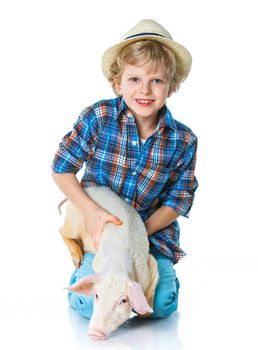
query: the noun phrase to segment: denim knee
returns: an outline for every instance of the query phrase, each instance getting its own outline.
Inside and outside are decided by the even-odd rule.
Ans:
[[[73,293],[68,293],[68,299],[70,306],[76,310],[80,315],[88,319],[89,319],[92,317],[93,311],[93,297],[87,297]]]
[[[166,318],[168,317],[177,310],[178,306],[179,283],[179,282],[177,278],[175,279],[176,289],[176,290],[167,289],[166,292],[164,289],[160,294],[158,289],[155,294],[154,303],[153,307],[154,311],[150,316],[150,318],[156,319],[157,318]]]
[[[152,245],[150,252],[155,258],[157,262],[159,274],[159,279],[156,287],[154,299],[153,308],[154,312],[150,316],[150,318],[164,318],[169,317],[172,313],[176,311],[178,307],[178,297],[180,285],[178,280],[176,276],[176,271],[174,270],[172,260],[168,257],[164,255],[154,247]]]
[[[68,301],[71,307],[72,307],[82,316],[89,319],[91,318],[93,311],[93,297],[91,296],[86,296],[78,294],[72,292],[68,292]],[[75,270],[70,280],[70,285],[74,283],[80,278],[89,275],[94,274],[94,272],[92,266],[92,262],[94,258],[94,254],[88,253],[84,255],[84,258],[80,268]]]

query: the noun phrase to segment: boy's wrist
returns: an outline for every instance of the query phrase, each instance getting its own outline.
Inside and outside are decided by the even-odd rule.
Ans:
[[[161,229],[162,229],[166,227],[174,221],[176,220],[179,215],[176,211],[171,208],[166,206],[162,206],[157,210],[144,222],[148,236],[150,236]]]
[[[85,196],[80,204],[80,208],[83,214],[87,214],[90,211],[97,211],[101,209],[99,205],[93,200],[85,193]]]
[[[152,226],[150,222],[150,219],[148,219],[144,222],[147,233],[147,236],[150,236],[154,233],[151,228]]]

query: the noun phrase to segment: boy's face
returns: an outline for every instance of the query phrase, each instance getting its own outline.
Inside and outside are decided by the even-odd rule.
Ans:
[[[144,121],[152,119],[153,123],[157,119],[159,110],[162,108],[166,101],[166,98],[173,94],[170,90],[170,81],[167,75],[165,68],[161,62],[157,64],[149,63],[141,65],[134,65],[126,64],[123,71],[120,81],[114,80],[116,91],[119,95],[122,95],[129,109],[138,121]]]

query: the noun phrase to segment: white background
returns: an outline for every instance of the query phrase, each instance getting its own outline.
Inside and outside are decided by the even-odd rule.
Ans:
[[[1,279],[0,298],[0,349],[33,349],[60,348],[64,349],[103,348],[113,349],[115,345],[123,349],[257,349],[257,239],[257,123],[257,14],[254,1],[185,1],[144,1],[99,1],[75,0],[13,1],[0,1],[0,42],[1,154],[1,233],[0,256]],[[193,57],[193,66],[189,77],[178,92],[167,101],[175,118],[190,126],[199,138],[198,162],[196,172],[200,184],[190,219],[180,219],[182,248],[189,254],[176,267],[181,284],[179,312],[169,319],[154,322],[130,323],[123,327],[106,342],[97,343],[87,338],[88,321],[81,318],[68,308],[66,294],[61,288],[66,286],[73,269],[69,254],[57,232],[61,222],[56,206],[63,196],[55,186],[50,175],[50,166],[61,137],[70,130],[82,109],[100,99],[114,97],[112,90],[102,74],[100,64],[103,51],[119,41],[121,35],[143,18],[153,18],[170,31],[174,39],[188,48]]]

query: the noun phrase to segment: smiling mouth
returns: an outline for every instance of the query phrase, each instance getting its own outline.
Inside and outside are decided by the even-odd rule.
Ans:
[[[150,99],[136,99],[136,102],[141,105],[144,106],[148,106],[154,102],[154,100]]]

